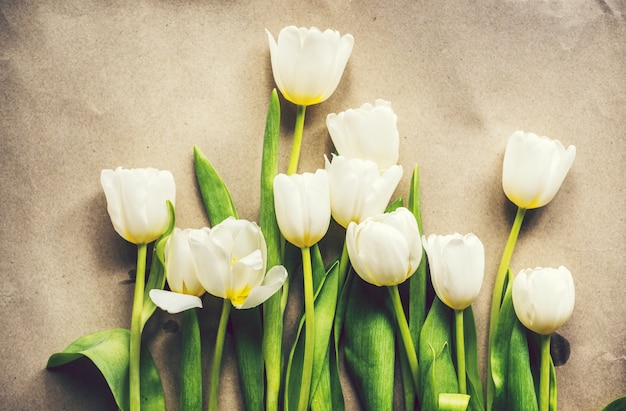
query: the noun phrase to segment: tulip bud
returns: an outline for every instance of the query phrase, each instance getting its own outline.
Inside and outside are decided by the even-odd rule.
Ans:
[[[560,141],[538,136],[534,134],[517,131],[509,138],[504,157],[502,182],[504,191],[507,197],[520,208],[530,209],[544,206],[552,200],[558,191],[574,160],[576,152],[575,146],[570,145],[566,150]]]
[[[399,154],[399,135],[397,127],[397,116],[391,108],[391,103],[384,100],[378,99],[373,106],[369,102],[356,109],[352,109],[336,114],[332,113],[327,116],[326,122],[330,136],[339,155],[352,159],[357,158],[374,161],[380,169],[386,169],[398,163]]]
[[[256,223],[245,220],[229,217],[211,229],[206,229],[207,235],[192,236],[189,241],[190,248],[197,271],[197,278],[207,292],[218,297],[230,300],[235,308],[242,309],[255,307],[262,303],[274,294],[282,285],[288,276],[284,267],[276,266],[266,273],[267,250],[265,240],[260,228]]]
[[[134,169],[124,169],[119,167],[115,170],[101,170],[101,182],[107,201],[107,209],[116,232],[126,240],[135,244],[147,244],[159,238],[168,228],[170,217],[167,200],[174,204],[176,189],[174,179],[171,173],[165,170],[160,171],[154,168]]]
[[[295,174],[288,176],[284,174],[278,174],[273,181],[275,209],[278,226],[282,234],[286,240],[298,247],[311,247],[324,237],[329,227],[331,214],[328,176],[326,171],[320,169],[314,173]]]
[[[473,234],[462,235],[455,232],[455,234],[443,236],[431,234],[428,238],[423,237],[423,245],[428,258],[433,287],[440,300],[454,310],[462,310],[470,306],[477,297],[481,288],[484,274],[484,248],[482,242]]]
[[[352,159],[333,155],[331,164],[325,155],[325,163],[329,181],[330,193],[331,213],[334,219],[342,226],[346,228],[350,222],[360,223],[364,219],[384,212],[402,176],[403,171],[401,165],[394,165],[383,171],[379,170],[377,165],[371,161],[356,158]]]
[[[210,230],[208,228],[198,229],[188,229],[182,230],[176,227],[168,240],[164,249],[165,263],[165,271],[168,283],[171,290],[178,293],[200,296],[206,291],[198,279],[198,267],[190,246],[190,241],[206,241],[209,235]]]
[[[316,104],[324,101],[330,97],[337,87],[352,50],[355,39],[349,33],[341,37],[338,31],[328,30],[322,32],[314,27],[308,29],[303,27],[287,26],[280,31],[277,42],[267,29],[270,50],[272,70],[276,84],[285,98],[295,104],[305,106]]]
[[[349,224],[346,234],[346,243],[351,264],[359,276],[367,282],[377,286],[392,286],[402,283],[414,273],[422,259],[422,248],[418,226],[415,217],[408,209],[401,207],[390,213],[380,214],[366,219],[359,224],[353,222]]]
[[[554,332],[566,322],[573,312],[575,297],[575,292],[573,279],[569,270],[562,266],[558,268],[539,268],[522,270],[515,278],[512,287],[512,300],[517,317],[525,327],[539,334],[548,335]]]

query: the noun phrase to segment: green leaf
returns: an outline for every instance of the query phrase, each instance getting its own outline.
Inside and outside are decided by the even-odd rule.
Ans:
[[[202,387],[202,377],[201,346],[200,331],[196,309],[190,309],[183,312],[182,331],[181,343],[182,347],[181,352],[180,409],[187,411],[202,411],[203,402]]]
[[[149,296],[149,291],[153,289],[163,289],[165,285],[166,277],[164,270],[164,249],[168,239],[174,229],[176,218],[174,205],[167,199],[168,210],[170,215],[170,222],[168,228],[164,234],[155,242],[149,276],[145,288],[141,321],[141,327],[142,331],[147,322],[153,314],[156,309],[156,305],[154,304]]]
[[[517,318],[512,304],[511,281],[508,281],[505,289],[505,293],[495,330],[493,346],[491,352],[491,368],[494,385],[494,395],[493,410],[503,409],[512,410],[538,410],[538,404],[530,364],[530,360],[525,330]]]
[[[267,263],[268,269],[281,263],[281,237],[275,215],[273,189],[273,179],[278,173],[278,147],[280,124],[280,106],[276,89],[273,89],[267,114],[263,144],[260,190],[260,225],[266,241],[267,249]],[[267,388],[266,407],[267,411],[278,411],[279,396],[282,373],[282,351],[283,311],[281,306],[282,294],[287,292],[288,288],[286,287],[277,292],[263,304],[263,319],[264,329],[262,345],[264,356]]]
[[[440,394],[458,392],[458,382],[456,372],[450,351],[450,344],[452,340],[452,333],[451,326],[453,319],[453,311],[436,297],[435,297],[421,331],[419,346],[420,378],[421,389],[420,398],[422,411],[436,411],[438,407]]]
[[[466,365],[466,372],[468,384],[468,393],[472,396],[469,405],[469,409],[473,411],[480,411],[484,410],[484,400],[482,384],[478,363],[478,349],[476,327],[472,308],[471,306],[464,310],[464,331],[465,343]]]
[[[229,191],[220,176],[198,147],[194,147],[194,164],[196,177],[206,211],[212,225],[214,226],[231,216],[238,217],[236,209]]]
[[[324,374],[324,368],[329,366],[329,343],[334,321],[338,290],[338,263],[335,261],[326,272],[318,244],[312,247],[312,267],[314,294],[315,319],[314,352],[311,389],[311,399],[316,398],[317,406],[326,401],[332,401],[331,385],[320,387],[321,391],[316,394],[322,378],[327,379],[322,384],[330,384],[330,368],[328,368],[328,374]],[[285,393],[285,409],[297,409],[300,390],[300,386],[304,357],[304,346],[306,335],[304,324],[304,315],[302,315],[300,321],[295,341],[290,353],[287,369],[287,385]]]
[[[396,210],[398,208],[403,206],[403,200],[402,198],[398,198],[390,203],[385,210],[386,213],[392,212]]]
[[[122,410],[129,410],[129,354],[130,332],[126,329],[114,329],[98,332],[81,337],[72,343],[61,352],[51,355],[45,368],[52,369],[69,363],[83,357],[88,358],[101,372],[110,388],[118,407]],[[162,385],[158,371],[148,350],[143,346],[141,356],[141,404],[142,410],[165,410],[165,403]]]
[[[616,399],[606,406],[602,411],[622,411],[626,409],[626,396],[624,396],[617,399]]]
[[[383,287],[375,287],[355,277],[351,287],[345,314],[344,331],[345,340],[344,353],[347,369],[352,380],[358,396],[364,409],[376,411],[392,410],[393,405],[395,351],[395,318],[388,301],[388,291]]]

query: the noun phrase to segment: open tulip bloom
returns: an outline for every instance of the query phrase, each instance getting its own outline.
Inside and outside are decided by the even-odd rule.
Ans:
[[[350,109],[338,114],[332,113],[327,116],[326,122],[329,133],[338,154],[349,159],[356,158],[373,161],[377,164],[379,168],[385,170],[397,164],[399,156],[399,133],[397,127],[397,116],[391,108],[391,103],[381,99],[377,99],[374,105],[367,103],[356,109]]]
[[[514,279],[512,287],[512,299],[515,312],[518,318],[523,325],[541,336],[541,360],[539,405],[541,411],[547,411],[549,407],[550,387],[550,335],[563,325],[570,317],[573,311],[575,299],[575,291],[573,279],[569,270],[562,266],[558,268],[539,268],[522,270]]]
[[[267,29],[272,69],[276,85],[286,99],[297,105],[297,111],[291,155],[287,174],[291,175],[297,172],[300,152],[306,107],[323,102],[330,97],[337,87],[339,83],[353,48],[354,42],[353,36],[349,34],[341,35],[336,31],[327,29],[323,32],[314,27],[309,28],[289,26],[280,30],[277,42]]]

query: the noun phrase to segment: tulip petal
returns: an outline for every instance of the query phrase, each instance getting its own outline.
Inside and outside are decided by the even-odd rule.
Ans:
[[[274,266],[266,274],[262,284],[252,289],[249,295],[241,305],[234,305],[235,308],[240,309],[246,309],[255,307],[263,303],[282,287],[288,276],[286,269],[282,266]]]
[[[149,294],[153,303],[163,310],[171,314],[175,314],[192,308],[202,308],[202,302],[200,298],[196,296],[178,293],[164,290],[152,289]]]

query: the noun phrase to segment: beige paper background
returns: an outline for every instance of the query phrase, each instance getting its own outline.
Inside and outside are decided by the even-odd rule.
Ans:
[[[490,291],[515,210],[501,191],[501,162],[508,135],[519,129],[546,135],[577,146],[577,158],[557,197],[547,207],[528,213],[511,265],[514,270],[535,266],[567,266],[575,277],[577,303],[571,320],[559,331],[572,344],[569,362],[557,368],[560,410],[597,410],[626,391],[625,294],[625,137],[626,111],[624,3],[618,0],[436,1],[194,1],[0,1],[0,308],[0,408],[8,410],[106,410],[115,406],[97,374],[74,367],[57,373],[44,370],[47,358],[84,334],[129,325],[132,291],[127,272],[134,268],[134,249],[112,230],[98,176],[102,168],[152,166],[173,171],[177,184],[177,224],[183,228],[207,225],[193,176],[192,147],[197,144],[225,179],[242,217],[257,220],[260,153],[267,101],[273,85],[265,27],[276,35],[284,25],[315,26],[353,33],[356,45],[337,92],[326,102],[308,109],[300,171],[310,171],[323,166],[323,154],[332,151],[324,116],[382,98],[391,101],[398,118],[404,176],[396,195],[407,197],[411,169],[417,163],[421,168],[424,229],[426,233],[475,232],[486,248],[486,279],[475,307],[481,344],[486,341]],[[145,331],[162,373],[169,409],[177,409],[177,346],[180,332],[172,332],[181,317],[158,313]],[[230,338],[227,342],[220,401],[222,409],[243,409]],[[219,301],[206,296],[202,321],[207,347],[212,347],[219,310]],[[283,101],[282,162],[285,169],[294,117],[294,107]],[[349,409],[360,409],[348,388]],[[292,310],[287,325],[293,325],[296,315]]]

